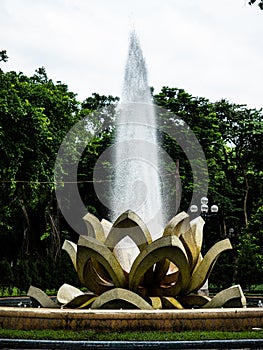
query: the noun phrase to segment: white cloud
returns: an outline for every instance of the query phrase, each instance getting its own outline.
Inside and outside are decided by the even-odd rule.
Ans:
[[[129,31],[134,23],[140,39],[149,71],[149,82],[157,91],[164,85],[183,88],[195,96],[202,96],[215,100],[225,97],[233,102],[246,103],[252,107],[262,107],[261,92],[263,49],[261,43],[263,13],[255,6],[245,6],[245,0],[223,0],[216,2],[209,0],[189,1],[159,0],[114,0],[110,1],[104,0],[91,1],[81,0],[3,0],[0,4],[0,35],[1,49],[8,50],[9,62],[2,65],[4,70],[14,69],[31,75],[40,66],[46,67],[48,75],[55,81],[60,80],[69,85],[70,89],[78,94],[82,100],[93,92],[104,94],[120,95],[125,61],[127,52]]]

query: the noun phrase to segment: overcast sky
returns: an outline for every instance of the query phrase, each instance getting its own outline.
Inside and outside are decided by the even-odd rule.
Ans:
[[[262,95],[263,69],[263,12],[255,5],[249,6],[245,0],[91,0],[0,0],[0,50],[6,50],[10,60],[6,63],[1,62],[1,68],[5,71],[12,70],[19,71],[32,76],[37,68],[44,66],[49,77],[55,82],[59,80],[68,85],[70,90],[78,94],[78,99],[82,100],[95,92],[102,94],[121,95],[124,68],[128,49],[128,39],[130,30],[134,26],[139,37],[148,68],[149,84],[155,88],[155,92],[159,92],[162,86],[182,88],[194,96],[202,96],[214,101],[226,98],[231,102],[247,104],[251,108],[263,108]]]

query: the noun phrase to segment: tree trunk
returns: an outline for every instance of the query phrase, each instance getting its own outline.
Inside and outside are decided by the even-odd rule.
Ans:
[[[244,214],[245,225],[247,228],[248,224],[248,220],[247,209],[247,205],[249,189],[248,179],[247,178],[245,168],[243,171],[244,175],[245,185],[245,193],[243,206]]]

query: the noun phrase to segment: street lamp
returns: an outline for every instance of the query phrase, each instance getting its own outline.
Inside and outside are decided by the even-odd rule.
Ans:
[[[205,219],[205,220],[212,217],[217,218],[217,222],[219,219],[217,216],[218,210],[218,206],[214,204],[210,207],[208,205],[208,198],[206,197],[202,197],[200,202],[201,216],[201,217]],[[204,253],[207,247],[207,242],[211,241],[211,237],[206,237],[205,237],[205,231],[203,237],[203,242],[202,253]],[[190,212],[193,214],[197,213],[199,209],[197,205],[195,204],[194,204],[190,206]],[[219,227],[219,236],[220,234],[220,224],[218,221],[217,223]],[[218,235],[218,230],[215,230],[214,234]],[[212,225],[213,229],[215,229],[215,225]],[[210,230],[210,236],[212,232]]]
[[[217,213],[219,209],[217,205],[212,205],[210,208],[210,210],[211,214],[208,214],[209,210],[208,202],[208,198],[206,197],[202,197],[200,202],[201,206],[200,205],[201,211],[201,215],[205,217],[208,217]],[[190,206],[190,212],[193,213],[197,213],[199,208],[198,207],[198,206],[194,204]]]
[[[208,202],[208,198],[206,197],[202,197],[200,203],[201,216],[204,218],[207,218],[212,216],[216,216],[217,213],[219,209],[217,205],[212,205],[209,209]],[[203,285],[199,291],[199,293],[206,295],[209,295],[208,281],[207,279],[204,285]],[[190,206],[190,211],[193,215],[194,214],[198,213],[199,209],[198,205],[194,204]],[[203,254],[206,248],[205,235],[203,235],[203,247],[202,252]],[[209,214],[209,210],[210,208],[210,212]]]

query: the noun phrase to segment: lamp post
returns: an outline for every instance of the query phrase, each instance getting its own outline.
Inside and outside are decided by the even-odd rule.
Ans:
[[[217,214],[219,209],[217,205],[215,205],[215,204],[210,207],[208,205],[208,198],[206,197],[202,197],[200,201],[201,217],[203,217],[205,219],[217,216]],[[190,212],[193,214],[197,213],[199,211],[199,207],[197,205],[193,204],[190,208]],[[205,251],[206,247],[206,238],[204,234],[203,236],[203,252]]]
[[[212,205],[209,209],[208,202],[209,202],[207,197],[202,197],[200,201],[201,216],[205,219],[211,217],[215,217],[217,214],[219,209],[217,205]],[[208,281],[207,279],[204,285],[203,285],[199,291],[200,294],[209,295]],[[198,205],[194,204],[190,206],[190,211],[193,215],[194,214],[199,212],[199,208]],[[206,236],[203,231],[203,237],[202,254],[204,255],[206,248]]]
[[[210,210],[211,214],[209,214],[208,198],[206,197],[202,197],[200,201],[201,209],[201,215],[205,217],[209,217],[209,216],[213,215],[218,212],[218,208],[219,209],[217,205],[212,205],[210,208]],[[199,207],[198,206],[194,204],[195,205],[191,205],[190,210],[191,213],[197,213],[199,209]]]

